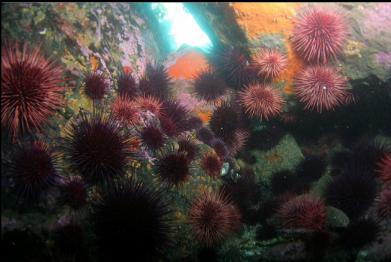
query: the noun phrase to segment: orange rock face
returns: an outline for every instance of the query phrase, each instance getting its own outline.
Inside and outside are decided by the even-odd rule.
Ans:
[[[293,51],[289,38],[293,30],[294,25],[293,21],[297,13],[301,3],[234,3],[232,5],[237,15],[237,19],[238,23],[246,33],[250,41],[269,34],[282,34],[284,37],[284,42],[288,58],[288,67],[277,80],[282,81],[286,81],[286,84],[284,88],[285,93],[289,94],[293,93],[292,85],[294,77],[303,66],[301,61]]]
[[[208,65],[207,61],[203,54],[194,50],[190,50],[192,51],[187,52],[176,60],[175,64],[168,68],[169,75],[173,78],[176,79],[182,78],[188,80],[192,80],[196,74],[207,67]]]

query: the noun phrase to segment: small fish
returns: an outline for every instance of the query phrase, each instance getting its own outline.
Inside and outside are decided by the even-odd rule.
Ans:
[[[126,74],[131,74],[133,71],[131,67],[129,66],[124,66],[123,68],[123,72]]]
[[[100,61],[99,60],[96,56],[92,55],[90,59],[91,65],[91,67],[94,72],[98,69],[100,65]]]

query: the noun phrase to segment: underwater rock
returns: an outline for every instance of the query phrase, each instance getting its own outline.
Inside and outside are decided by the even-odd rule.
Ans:
[[[359,258],[363,258],[363,260],[370,261],[389,261],[391,258],[391,249],[389,248],[391,244],[391,236],[390,232],[386,232],[379,235],[378,240],[373,243],[372,243],[371,247],[367,248],[364,252],[360,252],[358,255]]]
[[[350,220],[348,216],[341,210],[331,206],[327,206],[326,209],[326,213],[327,215],[326,220],[326,224],[328,227],[335,228],[342,228],[347,227],[350,222]]]
[[[298,145],[292,135],[288,134],[281,139],[279,144],[270,150],[266,151],[255,150],[250,153],[256,158],[256,162],[254,166],[255,172],[258,176],[269,177],[272,173],[284,170],[293,170],[301,161],[304,157],[299,146]]]
[[[265,252],[262,257],[266,260],[270,261],[300,261],[302,260],[307,256],[305,250],[305,243],[301,241],[295,241],[297,242],[293,242],[275,245]]]

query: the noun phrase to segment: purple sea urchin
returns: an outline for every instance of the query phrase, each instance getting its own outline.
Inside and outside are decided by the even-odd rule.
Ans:
[[[183,137],[178,140],[178,146],[179,144],[178,152],[182,152],[186,153],[187,157],[189,161],[192,161],[198,153],[199,150],[197,145],[193,140],[191,137],[187,136],[188,137]]]
[[[220,137],[225,143],[230,144],[235,140],[235,133],[239,127],[240,120],[238,112],[233,107],[233,106],[227,103],[223,103],[223,104],[215,109],[210,120],[209,124],[211,129],[217,137]]]
[[[224,78],[224,79],[229,86],[235,89],[241,89],[243,85],[248,84],[257,78],[257,71],[250,66],[251,58],[249,52],[245,48],[241,47],[234,47],[222,45],[218,45],[214,49],[210,58],[210,62],[214,67],[219,75]]]
[[[375,198],[376,194],[376,184],[374,178],[365,173],[361,173],[358,171],[353,171],[353,172],[335,176],[326,188],[325,193],[326,201],[328,204],[340,209],[346,213],[351,218],[356,218],[363,214],[370,206]]]
[[[126,96],[130,98],[135,98],[138,92],[135,80],[132,76],[133,75],[124,73],[120,75],[119,76],[117,80],[118,90],[120,96]]]
[[[15,183],[15,188],[21,198],[28,200],[37,201],[53,187],[59,185],[60,174],[59,169],[59,155],[51,150],[47,144],[41,141],[35,141],[30,144],[23,146],[19,146],[10,160],[8,173]]]
[[[178,186],[185,182],[189,178],[190,174],[190,166],[189,161],[185,152],[171,152],[173,153],[168,153],[159,158],[156,164],[156,171],[160,179],[168,185],[173,186]]]
[[[81,177],[76,176],[72,176],[62,187],[62,198],[65,204],[69,205],[72,209],[78,210],[84,207],[87,203],[87,189],[85,184]]]
[[[224,80],[219,77],[215,72],[209,69],[205,71],[198,74],[194,81],[194,88],[196,93],[198,97],[207,101],[213,101],[218,98],[222,96],[226,91],[228,88]]]
[[[140,134],[142,142],[149,148],[153,150],[155,150],[161,148],[164,144],[164,138],[163,134],[160,130],[160,129],[152,125],[147,125],[141,130],[141,134]]]
[[[137,139],[132,136],[125,136],[117,122],[107,116],[100,113],[88,114],[81,112],[79,116],[72,122],[66,132],[66,136],[64,140],[64,147],[66,156],[70,163],[72,168],[79,172],[83,178],[88,183],[105,182],[109,182],[114,178],[125,174],[127,164],[132,152],[132,143]]]
[[[85,90],[84,88],[85,93],[88,97],[94,101],[98,101],[103,99],[108,90],[108,83],[107,83],[105,78],[102,74],[98,73],[90,73],[92,74],[88,74],[85,78]]]
[[[119,261],[130,254],[135,261],[156,261],[163,256],[165,249],[170,243],[170,210],[167,204],[163,200],[160,193],[146,186],[140,182],[128,179],[114,183],[103,195],[93,207],[93,211],[90,218],[96,238],[98,257],[100,261]]]
[[[171,137],[179,135],[182,132],[186,130],[188,126],[187,123],[189,111],[183,106],[176,101],[170,100],[164,102],[163,105],[162,113],[159,119],[160,119],[161,126],[163,130],[167,135]]]
[[[146,96],[151,96],[163,100],[167,100],[170,96],[170,86],[171,80],[168,74],[166,69],[162,65],[158,66],[153,66],[148,63],[145,74],[140,81],[139,86],[140,91]]]

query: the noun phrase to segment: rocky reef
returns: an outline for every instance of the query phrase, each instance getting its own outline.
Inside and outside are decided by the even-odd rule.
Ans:
[[[391,3],[183,3],[210,39],[213,46],[207,50],[184,45],[177,50],[170,50],[170,40],[148,3],[4,3],[2,7],[2,238],[6,261],[110,261],[125,258],[137,261],[388,261],[391,257],[390,249],[391,98]]]

